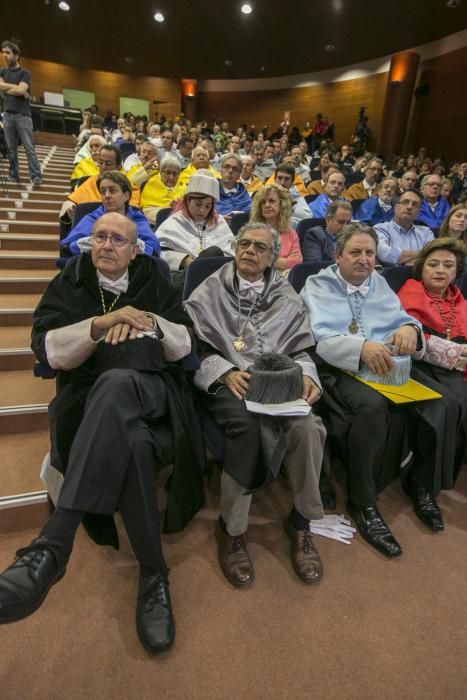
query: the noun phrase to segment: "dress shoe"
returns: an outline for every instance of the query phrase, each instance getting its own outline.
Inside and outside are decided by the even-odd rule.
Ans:
[[[225,534],[217,522],[216,531],[216,538],[218,546],[218,556],[220,565],[224,575],[229,582],[235,586],[242,587],[251,584],[254,579],[254,571],[252,563],[249,557],[244,539],[242,535],[236,536],[230,536],[227,532]]]
[[[7,623],[22,619],[33,613],[42,603],[52,585],[61,579],[65,572],[68,558],[62,556],[52,542],[44,536],[40,536],[32,542],[29,546],[17,551],[17,558],[13,564],[0,575],[0,623]]]
[[[294,570],[297,575],[304,583],[309,584],[316,583],[321,579],[323,572],[323,568],[319,553],[313,543],[312,533],[308,530],[297,530],[293,527],[291,515],[285,520],[285,530],[291,541],[291,559]]]
[[[424,525],[434,531],[440,531],[444,530],[444,525],[441,513],[435,500],[428,490],[421,486],[414,480],[407,476],[402,483],[403,490],[412,501],[414,508],[414,512]]]
[[[139,638],[146,650],[151,653],[157,653],[166,651],[172,646],[175,636],[175,623],[172,611],[167,574],[158,573],[147,576],[140,575],[136,614],[136,625]]]
[[[399,557],[402,553],[402,549],[392,534],[375,505],[367,507],[359,506],[355,505],[349,500],[347,504],[348,511],[355,521],[358,530],[364,539],[377,550],[388,557]]]

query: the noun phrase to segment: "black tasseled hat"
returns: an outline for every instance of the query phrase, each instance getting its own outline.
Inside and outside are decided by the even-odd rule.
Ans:
[[[249,388],[245,399],[265,404],[280,403],[297,400],[302,396],[303,391],[302,368],[292,359],[288,355],[275,353],[265,353],[257,358],[248,370],[252,375],[249,381]]]

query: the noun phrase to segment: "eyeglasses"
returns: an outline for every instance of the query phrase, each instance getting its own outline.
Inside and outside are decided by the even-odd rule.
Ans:
[[[124,237],[117,234],[111,234],[97,233],[92,235],[92,241],[97,245],[104,245],[108,239],[110,241],[111,245],[116,248],[122,248],[128,244],[134,244]]]
[[[441,185],[441,183],[437,182],[428,182],[424,183],[424,186],[436,187],[440,187]]]
[[[247,250],[252,244],[255,250],[255,251],[261,253],[265,253],[266,251],[271,249],[271,247],[261,241],[255,241],[247,238],[243,238],[237,243],[238,247],[242,250]]]
[[[351,223],[351,218],[347,219],[341,219],[333,218],[334,221],[338,224],[343,226],[344,225]]]

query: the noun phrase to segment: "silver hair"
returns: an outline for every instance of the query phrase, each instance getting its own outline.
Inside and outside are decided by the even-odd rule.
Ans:
[[[430,173],[426,175],[425,175],[422,180],[420,184],[420,189],[422,189],[426,183],[426,182],[428,178],[433,176],[434,175],[438,175],[438,178],[439,176],[441,181],[442,180],[441,175],[440,177],[437,173]]]
[[[238,243],[246,232],[257,230],[267,230],[271,235],[273,244],[271,254],[273,263],[275,263],[279,256],[280,252],[280,234],[275,228],[264,222],[250,222],[241,227],[232,244],[232,248],[236,253]]]
[[[222,168],[227,160],[234,159],[235,159],[239,168],[242,169],[243,165],[241,158],[238,154],[234,153],[225,153],[221,158],[220,163],[220,167]]]
[[[353,222],[344,226],[341,231],[337,234],[336,241],[335,254],[336,256],[341,255],[347,242],[353,235],[360,234],[365,234],[370,236],[375,241],[375,245],[378,246],[378,238],[377,234],[371,226],[357,222]]]
[[[178,169],[180,172],[182,168],[179,160],[177,157],[170,154],[166,154],[163,158],[160,164],[160,171],[161,171],[166,168],[164,167],[171,166],[174,168]]]

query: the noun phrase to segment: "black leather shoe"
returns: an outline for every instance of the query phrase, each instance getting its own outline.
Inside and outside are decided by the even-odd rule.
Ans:
[[[175,636],[175,623],[172,611],[167,575],[162,573],[145,576],[140,575],[136,614],[136,623],[138,635],[145,649],[152,654],[166,651],[172,646]]]
[[[347,504],[348,511],[355,521],[358,531],[366,541],[378,551],[389,557],[399,557],[402,553],[402,549],[392,534],[375,505],[368,507],[358,506],[354,504],[349,500]]]
[[[412,501],[415,513],[424,525],[434,531],[440,531],[444,530],[444,525],[441,513],[434,498],[428,490],[417,484],[412,478],[408,477],[403,480],[402,485],[403,490]]]
[[[33,613],[42,603],[51,587],[62,578],[65,572],[68,558],[61,556],[58,549],[45,537],[41,536],[34,540],[29,546],[17,551],[17,560],[0,575],[0,623],[7,623],[22,619]]]

